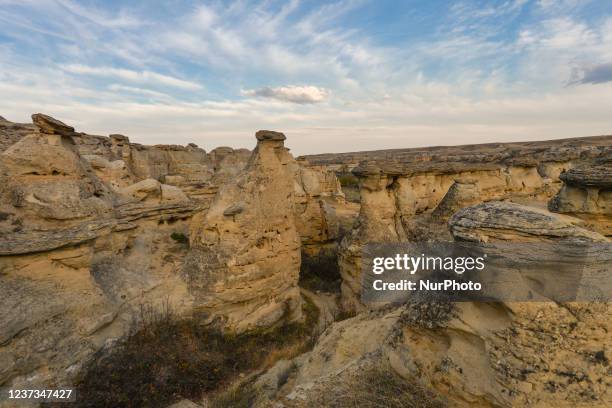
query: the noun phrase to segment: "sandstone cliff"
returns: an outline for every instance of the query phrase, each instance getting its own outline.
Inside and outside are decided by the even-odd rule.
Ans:
[[[451,240],[446,224],[453,213],[462,207],[493,200],[507,200],[543,207],[562,188],[564,172],[580,166],[591,166],[599,160],[609,157],[612,151],[612,136],[542,142],[496,144],[340,154],[334,160],[330,155],[308,156],[308,160],[317,163],[327,163],[336,168],[340,166],[352,168],[352,173],[359,178],[361,205],[356,227],[342,243],[339,256],[344,307],[348,309],[360,309],[359,301],[361,249],[366,242],[387,242],[441,240]],[[599,202],[609,200],[605,190]],[[353,163],[360,159],[366,159],[357,164]],[[600,187],[589,187],[598,191]]]
[[[301,299],[297,286],[302,241],[316,243],[328,239],[328,232],[319,233],[320,226],[338,224],[317,200],[337,194],[334,173],[301,168],[279,141],[264,132],[253,155],[246,149],[218,148],[209,154],[195,146],[143,146],[131,143],[125,135],[95,136],[75,132],[73,128],[47,115],[35,114],[31,126],[0,121],[3,138],[0,159],[0,308],[14,311],[0,315],[0,386],[19,386],[33,379],[39,386],[71,378],[92,354],[111,345],[126,333],[143,304],[158,307],[167,302],[180,315],[202,310],[210,291],[199,283],[209,280],[222,281],[229,276],[211,274],[209,259],[201,259],[200,276],[185,272],[184,260],[192,256],[210,237],[201,221],[216,222],[227,255],[236,256],[233,268],[243,268],[244,274],[229,280],[232,288],[222,295],[238,297],[243,306],[250,304],[256,311],[250,321],[241,321],[234,329],[261,327],[300,318]],[[215,315],[231,316],[221,306]],[[206,212],[214,200],[214,208]]]
[[[426,406],[481,407],[538,406],[604,406],[611,401],[607,346],[612,340],[610,328],[612,308],[607,302],[557,303],[552,301],[526,302],[463,302],[454,304],[438,300],[409,302],[402,306],[363,312],[356,317],[334,324],[321,337],[312,351],[283,366],[280,362],[270,373],[283,369],[286,380],[281,384],[271,384],[267,373],[258,382],[264,391],[262,407],[270,400],[288,407],[332,406],[361,396],[375,399],[382,393],[387,398],[397,398],[407,390],[424,398],[419,404]],[[529,242],[533,249],[531,255],[538,259],[538,243],[575,242],[611,242],[608,238],[584,228],[583,220],[550,213],[543,209],[505,202],[491,202],[462,209],[451,218],[449,226],[454,239],[488,243]],[[402,378],[404,386],[366,382],[363,374],[374,368],[377,375],[392,373]]]
[[[368,310],[359,300],[361,251],[368,242],[451,240],[496,243],[610,243],[610,136],[546,142],[497,144],[310,156],[295,160],[284,145],[284,134],[260,130],[254,151],[221,147],[208,153],[194,145],[138,146],[123,135],[95,136],[75,131],[72,127],[46,115],[35,114],[32,124],[15,124],[0,118],[0,308],[12,312],[0,314],[0,387],[41,386],[69,380],[95,352],[109,348],[128,331],[143,304],[170,303],[178,315],[194,315],[232,334],[301,320],[300,275],[332,266],[341,273],[344,314],[360,312],[356,317],[332,324],[318,339],[313,350],[290,362],[284,361],[256,381],[265,388],[265,399],[289,406],[333,405],[335,397],[364,385],[363,372],[379,366],[415,387],[414,395],[433,395],[453,406],[545,406],[610,401],[608,354],[611,310],[607,303],[515,302],[481,303],[412,302],[406,305]],[[361,203],[347,203],[335,173],[350,171],[359,179]],[[335,296],[302,291],[321,311],[323,328],[336,314]]]

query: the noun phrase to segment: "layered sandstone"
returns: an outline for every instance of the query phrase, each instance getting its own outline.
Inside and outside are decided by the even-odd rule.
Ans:
[[[327,163],[334,167],[352,168],[352,173],[359,178],[361,205],[356,227],[342,242],[339,259],[344,306],[350,310],[360,309],[359,295],[361,282],[360,266],[362,246],[370,242],[388,242],[442,240],[451,240],[446,224],[453,213],[465,206],[493,200],[508,200],[543,207],[562,187],[561,173],[576,167],[587,166],[609,156],[612,151],[612,136],[542,142],[496,144],[397,150],[343,154],[334,159],[330,155],[308,156],[308,160],[317,163]]]
[[[223,329],[240,332],[258,327],[267,327],[283,319],[290,321],[301,317],[301,299],[297,285],[300,265],[300,240],[294,217],[294,180],[290,168],[296,163],[283,144],[284,135],[274,132],[258,131],[257,135],[258,143],[250,158],[247,166],[232,183],[225,185],[219,192],[209,210],[193,218],[190,235],[191,253],[184,270],[193,288],[197,288],[196,304],[197,310],[205,314],[210,321],[217,321]]]
[[[119,194],[121,184],[113,185],[112,180],[99,177],[90,160],[79,152],[84,136],[67,125],[45,115],[34,115],[35,129],[20,137],[0,155],[0,272],[0,301],[2,310],[13,312],[0,315],[0,384],[15,386],[27,383],[40,386],[69,378],[90,355],[125,334],[143,302],[160,305],[161,299],[168,298],[179,311],[187,310],[191,302],[186,285],[178,274],[177,266],[186,250],[186,246],[169,238],[172,233],[187,232],[186,220],[198,209],[177,187],[164,185],[153,179],[153,188],[141,188],[138,183],[125,187],[130,194]],[[126,184],[133,179],[121,179]]]
[[[456,240],[481,242],[498,241],[539,242],[545,239],[563,242],[568,240],[594,242],[609,242],[606,238],[596,232],[583,228],[584,224],[580,219],[551,213],[543,209],[530,207],[509,202],[488,202],[478,205],[464,208],[454,214],[449,223],[450,232]]]
[[[301,299],[297,287],[301,242],[316,242],[320,225],[337,225],[335,219],[325,212],[317,200],[330,197],[337,184],[334,174],[302,168],[275,137],[269,139],[264,135],[253,155],[246,149],[217,148],[209,155],[197,146],[143,146],[131,143],[126,136],[114,134],[108,137],[87,135],[49,116],[38,114],[33,116],[34,126],[0,122],[0,128],[8,141],[0,153],[0,307],[14,312],[0,315],[0,386],[20,386],[35,378],[38,385],[70,378],[92,354],[124,336],[143,304],[159,307],[166,301],[179,314],[203,311],[203,299],[210,295],[208,289],[197,285],[213,276],[206,259],[199,265],[202,275],[185,274],[184,260],[189,253],[189,238],[197,251],[209,225],[190,220],[215,219],[227,251],[236,256],[233,268],[243,268],[242,274],[229,283],[234,289],[221,294],[257,304],[249,322],[241,320],[236,329],[259,327],[299,319]],[[206,210],[220,189],[214,208],[208,216]],[[217,272],[212,278],[221,281],[229,277]],[[302,218],[305,207],[309,209],[309,216]],[[223,306],[216,313],[226,315]],[[243,253],[230,245],[243,247]],[[190,238],[190,223],[194,234]]]
[[[612,224],[610,220],[612,215],[612,167],[609,162],[604,162],[571,169],[561,174],[560,178],[563,183],[563,187],[549,204],[549,209],[555,212],[574,215],[588,222],[601,233],[608,236],[612,236]]]
[[[39,113],[29,125],[0,120],[0,308],[11,311],[0,316],[0,388],[68,381],[87,359],[124,336],[142,305],[169,302],[178,314],[204,316],[205,322],[235,333],[300,320],[302,300],[298,284],[304,258],[318,269],[326,256],[334,264],[339,242],[344,310],[365,312],[328,328],[310,353],[280,365],[260,381],[268,386],[267,397],[286,406],[313,406],[344,384],[359,378],[364,368],[378,364],[442,397],[452,406],[578,405],[610,400],[606,345],[611,342],[610,309],[606,303],[463,303],[458,305],[427,303],[368,311],[359,303],[361,251],[366,243],[414,240],[453,240],[495,243],[540,243],[576,242],[591,244],[609,244],[610,173],[606,159],[611,153],[612,137],[601,137],[555,141],[416,149],[309,157],[295,160],[284,145],[285,136],[281,132],[259,131],[255,151],[222,147],[208,153],[194,145],[141,146],[123,135],[97,136],[76,132],[71,126]],[[361,204],[347,203],[334,173],[350,170],[359,178]]]
[[[344,401],[364,391],[359,387],[369,387],[363,381],[361,373],[374,367],[401,377],[416,393],[429,392],[428,404],[435,397],[445,405],[456,407],[571,406],[604,406],[611,400],[606,345],[612,341],[610,323],[612,308],[605,302],[560,303],[544,299],[537,302],[465,302],[453,304],[439,300],[425,301],[411,301],[401,307],[391,307],[361,313],[357,317],[334,324],[321,337],[312,351],[286,364],[284,383],[272,386],[267,382],[261,402],[262,407],[271,401],[289,407],[302,407],[327,404],[331,401]],[[581,220],[548,212],[544,209],[504,202],[490,202],[464,208],[452,217],[449,225],[452,236],[458,240],[502,245],[528,243],[531,250],[520,254],[540,259],[539,244],[572,243],[611,244],[608,238],[587,229]],[[518,255],[508,251],[505,256],[513,257]],[[375,389],[373,393],[392,391]]]

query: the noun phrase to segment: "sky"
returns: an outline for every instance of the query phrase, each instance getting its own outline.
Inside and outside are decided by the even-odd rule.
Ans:
[[[147,144],[185,144],[193,142],[208,150],[217,146],[254,147],[256,129],[282,130],[287,136],[286,144],[295,154],[303,154],[487,142],[552,139],[612,133],[612,0],[463,0],[393,1],[383,0],[297,1],[134,1],[0,0],[0,116],[12,121],[29,123],[31,113],[45,112],[90,134],[124,133],[131,141]]]

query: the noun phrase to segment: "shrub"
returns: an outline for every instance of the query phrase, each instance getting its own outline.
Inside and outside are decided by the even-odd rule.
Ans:
[[[419,298],[411,299],[406,303],[406,307],[400,318],[400,322],[407,326],[413,326],[431,329],[442,327],[456,315],[456,309],[454,304],[442,295],[426,298]]]
[[[338,176],[338,179],[342,187],[348,187],[346,186],[354,187],[358,187],[359,183],[359,179],[357,177],[350,173],[345,173]]]
[[[322,249],[317,255],[310,255],[302,250],[299,282],[300,286],[313,291],[321,291],[325,292],[336,293],[340,291],[341,278],[338,265],[337,249]]]
[[[189,240],[188,238],[185,234],[178,232],[174,232],[171,234],[171,238],[177,242],[182,244],[186,244],[186,246],[189,242]]]

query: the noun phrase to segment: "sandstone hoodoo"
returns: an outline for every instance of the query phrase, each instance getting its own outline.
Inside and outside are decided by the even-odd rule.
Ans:
[[[192,220],[190,232],[191,251],[184,270],[193,288],[197,288],[196,309],[206,314],[212,323],[218,319],[218,324],[226,330],[239,332],[260,327],[268,327],[280,321],[293,321],[301,318],[301,297],[297,286],[300,264],[300,240],[294,218],[294,178],[289,168],[296,163],[283,144],[284,135],[277,132],[261,131],[256,133],[258,142],[244,170],[231,182],[222,188],[206,213],[201,213]]]

